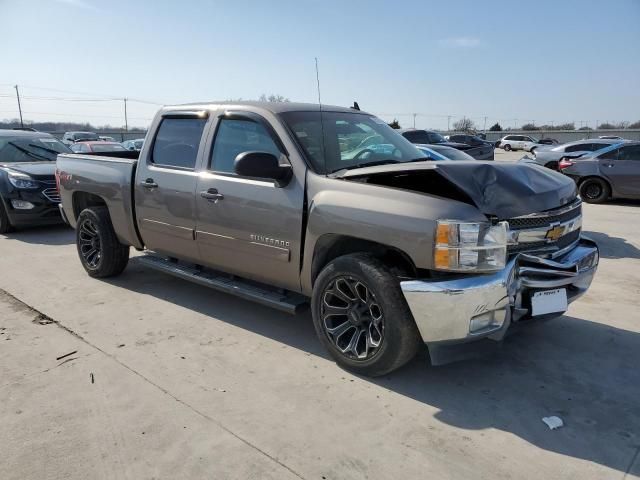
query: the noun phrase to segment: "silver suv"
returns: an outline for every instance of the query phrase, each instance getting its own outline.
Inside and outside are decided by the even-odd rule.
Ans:
[[[536,148],[540,146],[538,139],[530,136],[522,135],[507,135],[501,139],[497,146],[504,149],[505,151],[518,150],[525,150],[531,152],[533,152]]]

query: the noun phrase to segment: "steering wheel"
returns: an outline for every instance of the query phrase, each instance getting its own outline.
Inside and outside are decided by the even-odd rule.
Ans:
[[[366,149],[363,150],[359,152],[353,158],[354,160],[358,160],[368,153],[371,154],[375,154],[375,152],[371,149],[366,148]]]

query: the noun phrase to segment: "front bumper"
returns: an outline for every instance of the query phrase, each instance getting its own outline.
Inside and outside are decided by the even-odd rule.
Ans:
[[[458,344],[482,339],[501,340],[512,325],[534,318],[531,313],[531,295],[536,291],[559,288],[566,288],[568,304],[577,299],[588,290],[597,268],[599,256],[597,244],[582,236],[578,244],[571,250],[560,257],[552,260],[522,253],[512,258],[503,270],[489,275],[460,276],[456,279],[438,280],[427,279],[401,282],[401,287],[423,340],[431,349],[443,344]],[[488,327],[472,332],[472,320],[486,322]],[[562,311],[552,316],[562,315]]]
[[[25,190],[14,190],[5,194],[3,198],[4,205],[11,224],[16,227],[59,224],[63,221],[60,215],[58,206],[59,202],[50,199],[44,193],[53,189],[53,187],[46,188],[48,189],[31,191]],[[32,204],[34,208],[24,209],[17,209],[12,206],[12,200],[20,200],[28,202]]]

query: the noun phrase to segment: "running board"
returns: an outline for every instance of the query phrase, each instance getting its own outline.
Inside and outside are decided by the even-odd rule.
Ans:
[[[147,254],[135,257],[136,261],[145,266],[213,289],[274,308],[287,313],[294,314],[308,307],[308,299],[303,295],[283,290],[277,290],[246,280],[231,276],[208,269],[201,268],[192,264],[177,263],[156,255]]]

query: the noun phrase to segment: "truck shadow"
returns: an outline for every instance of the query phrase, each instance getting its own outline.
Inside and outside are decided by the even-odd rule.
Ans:
[[[492,356],[439,367],[429,367],[426,351],[421,352],[410,364],[386,377],[365,380],[440,411],[434,416],[445,424],[461,429],[475,430],[498,429],[512,434],[542,449],[596,463],[624,473],[628,470],[633,457],[640,447],[640,344],[640,334],[579,318],[565,316],[550,322],[532,325],[506,340],[502,348]],[[291,316],[195,285],[153,272],[133,263],[122,276],[109,281],[111,284],[153,296],[323,358],[330,358],[317,340],[309,312]],[[551,432],[541,419],[555,414],[564,420],[565,428]],[[423,434],[428,437],[430,433],[425,425]]]
[[[59,225],[28,227],[24,227],[16,231],[1,235],[0,238],[4,237],[8,239],[12,239],[20,241],[24,243],[39,245],[67,245],[75,243],[75,231],[64,224]]]
[[[640,259],[640,249],[628,242],[625,238],[617,237],[613,237],[605,233],[590,231],[585,231],[584,234],[596,242],[599,248],[600,257],[604,258],[613,259],[629,258]]]

